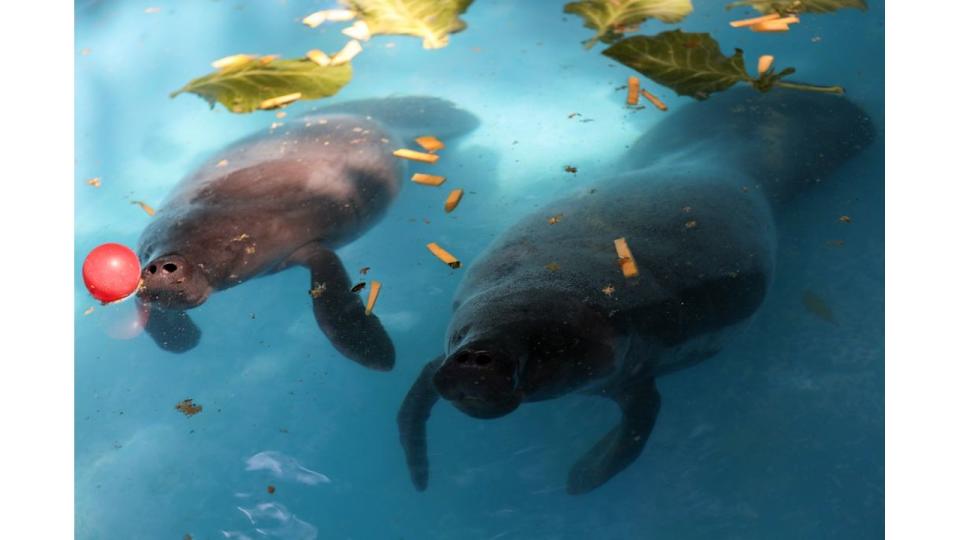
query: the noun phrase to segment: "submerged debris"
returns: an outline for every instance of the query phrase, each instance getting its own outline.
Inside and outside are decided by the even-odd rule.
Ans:
[[[833,324],[837,324],[831,310],[824,300],[813,292],[807,290],[803,292],[802,301],[805,308],[817,317]]]
[[[559,223],[564,216],[564,213],[560,213],[553,216],[550,216],[547,221],[549,225],[553,225]]]
[[[319,298],[325,291],[326,287],[325,283],[314,282],[313,287],[308,291],[311,297],[315,298]]]
[[[852,219],[848,216],[844,215],[839,217],[838,221],[842,222],[843,223],[848,224],[852,223]]]
[[[359,272],[361,275],[365,275],[369,272],[370,268],[371,267],[362,267]]]
[[[559,271],[560,267],[560,265],[556,262],[551,262],[544,266],[548,271],[553,272]]]
[[[601,290],[606,296],[611,297],[615,291],[615,289],[612,284],[609,284],[602,289]]]
[[[360,282],[351,288],[351,292],[356,293],[362,290],[366,287],[366,282]]]
[[[86,181],[87,184],[95,188],[98,188],[102,185],[101,181],[99,177],[95,177]]]
[[[197,404],[193,403],[193,399],[189,398],[176,404],[175,409],[183,413],[185,416],[190,417],[202,411],[203,409],[202,405]]]
[[[578,168],[574,166],[569,165],[565,165],[564,167],[564,171],[570,173],[575,174],[578,172]]]
[[[268,485],[266,489],[269,494],[273,495],[276,491],[276,489],[274,485]]]

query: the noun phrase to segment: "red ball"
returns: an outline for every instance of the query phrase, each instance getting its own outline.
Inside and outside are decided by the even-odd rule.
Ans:
[[[140,279],[140,267],[137,255],[130,249],[125,246],[114,243],[108,243],[99,246],[90,252],[84,262],[82,269],[82,274],[85,285],[93,297],[105,303],[117,301],[127,297],[137,289]]]

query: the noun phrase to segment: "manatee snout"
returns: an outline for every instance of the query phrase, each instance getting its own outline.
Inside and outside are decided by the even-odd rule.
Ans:
[[[168,255],[155,258],[145,265],[141,273],[142,285],[138,294],[144,302],[164,309],[177,310],[189,309],[198,306],[204,302],[210,294],[211,288],[207,280],[197,268],[183,257],[178,255]]]
[[[440,395],[454,404],[458,409],[472,417],[488,419],[503,416],[515,410],[520,404],[522,397],[517,388],[518,361],[510,354],[487,347],[464,347],[449,356],[435,374],[433,379],[434,385]]]

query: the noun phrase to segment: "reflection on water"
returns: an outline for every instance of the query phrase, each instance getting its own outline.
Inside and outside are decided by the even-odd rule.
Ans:
[[[246,460],[246,471],[266,470],[271,472],[274,477],[280,480],[287,480],[310,485],[330,483],[330,479],[324,474],[305,468],[295,459],[276,451],[266,451],[255,454]]]

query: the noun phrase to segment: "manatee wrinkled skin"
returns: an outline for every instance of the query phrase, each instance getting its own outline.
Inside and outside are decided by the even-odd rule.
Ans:
[[[762,303],[773,278],[777,246],[776,215],[807,187],[816,184],[873,140],[873,124],[861,109],[841,97],[780,91],[760,95],[751,90],[735,90],[677,110],[639,139],[620,163],[625,173],[601,180],[581,192],[546,205],[505,231],[469,269],[455,296],[443,354],[427,364],[407,394],[397,419],[411,477],[418,490],[427,488],[426,423],[433,405],[442,397],[475,418],[497,418],[514,410],[523,403],[552,399],[576,391],[614,399],[623,414],[620,422],[572,466],[566,483],[569,494],[581,494],[599,487],[638,458],[652,430],[661,404],[655,378],[699,363],[715,354],[749,321]],[[613,241],[621,236],[626,240],[640,274],[624,278]],[[564,217],[551,225],[547,219],[559,213]]]
[[[413,135],[434,129],[451,138],[477,127],[475,117],[438,98],[409,97],[349,102],[325,108],[285,122],[282,126],[251,135],[217,153],[177,185],[140,238],[138,251],[143,268],[138,300],[150,310],[146,330],[163,349],[180,353],[197,345],[201,333],[185,311],[203,303],[210,294],[296,265],[309,268],[313,312],[320,328],[343,355],[371,369],[388,370],[394,366],[395,354],[392,342],[375,314],[366,315],[360,296],[351,292],[351,282],[334,250],[356,239],[379,220],[401,187],[406,164],[391,154]]]

